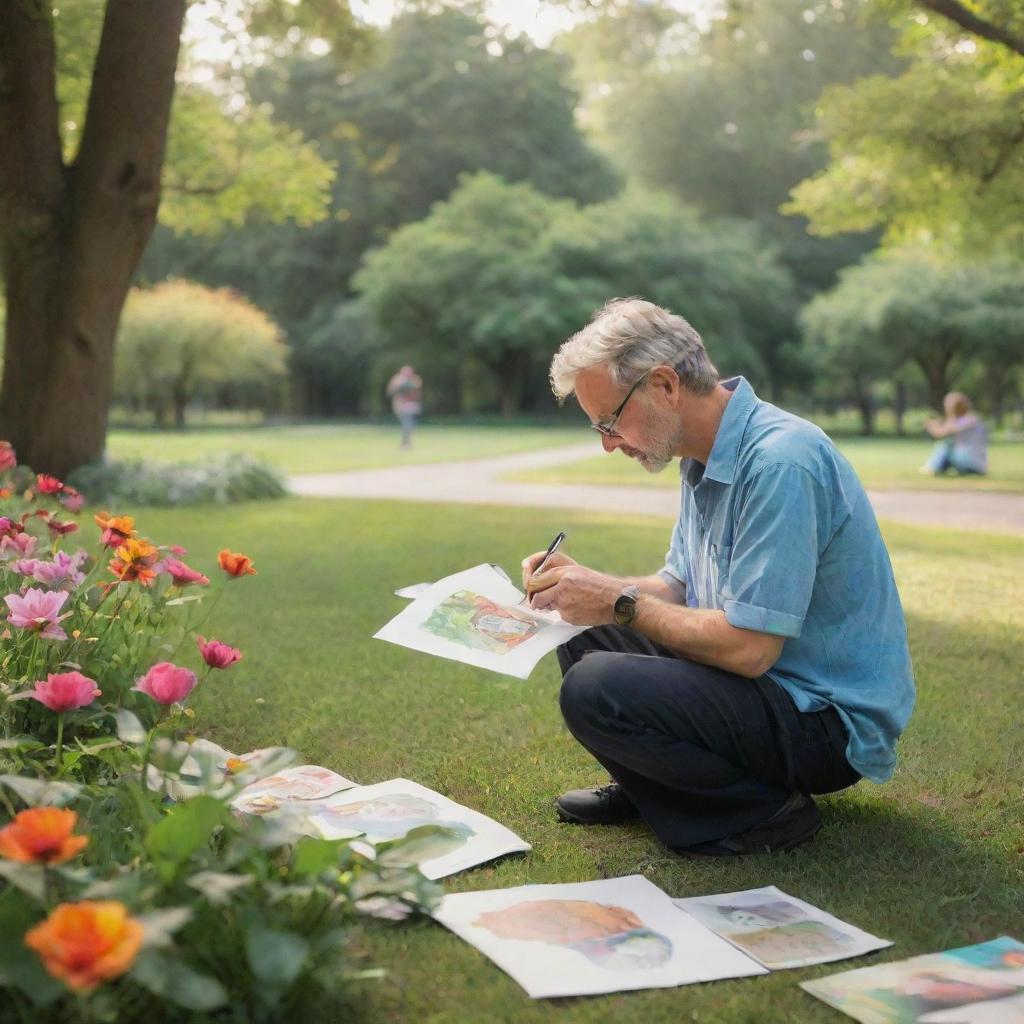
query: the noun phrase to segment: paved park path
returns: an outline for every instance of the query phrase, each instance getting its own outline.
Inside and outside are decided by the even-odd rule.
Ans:
[[[473,460],[408,465],[378,469],[293,476],[289,482],[293,492],[304,496],[561,508],[672,518],[677,515],[679,495],[676,488],[613,486],[581,484],[548,484],[508,481],[500,477],[519,472],[575,462],[597,453],[593,443]],[[888,490],[868,492],[878,517],[913,524],[952,528],[1024,534],[1024,495],[946,490]]]

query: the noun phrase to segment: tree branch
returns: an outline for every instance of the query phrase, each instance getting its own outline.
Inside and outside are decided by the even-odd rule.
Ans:
[[[1008,29],[985,20],[956,0],[915,0],[917,5],[949,19],[970,33],[1005,46],[1024,57],[1024,38],[1013,35]]]

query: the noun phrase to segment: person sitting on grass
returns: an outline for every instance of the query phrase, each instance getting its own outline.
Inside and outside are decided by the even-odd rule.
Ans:
[[[927,475],[942,475],[951,468],[961,475],[987,473],[987,430],[980,418],[974,413],[970,400],[961,392],[950,392],[943,400],[945,419],[932,418],[925,423],[925,429],[937,442],[927,463],[919,471]]]
[[[822,822],[812,794],[839,791],[865,778],[881,783],[894,772],[896,741],[910,717],[916,694],[904,617],[888,555],[867,496],[849,463],[819,428],[760,400],[744,377],[720,380],[698,333],[682,318],[641,299],[613,300],[559,349],[551,365],[551,386],[560,400],[574,393],[608,452],[620,450],[654,473],[680,457],[681,508],[662,570],[649,576],[619,577],[595,571],[558,552],[535,577],[543,551],[523,560],[524,583],[534,608],[557,609],[568,623],[590,627],[557,650],[563,676],[559,703],[569,731],[611,775],[612,785],[567,792],[555,801],[560,820],[589,826],[641,817],[665,845],[683,854],[722,856],[788,850],[816,834]]]

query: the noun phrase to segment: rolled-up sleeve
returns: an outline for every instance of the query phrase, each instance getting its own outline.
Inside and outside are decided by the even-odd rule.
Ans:
[[[732,547],[724,554],[728,564],[721,566],[723,608],[727,621],[735,627],[786,637],[799,637],[811,599],[819,558],[819,538],[829,532],[825,521],[831,516],[826,493],[810,472],[794,464],[774,464],[763,467],[751,479],[735,520]]]
[[[678,520],[673,529],[668,552],[666,553],[664,566],[657,574],[668,582],[685,585],[686,578],[681,524]]]

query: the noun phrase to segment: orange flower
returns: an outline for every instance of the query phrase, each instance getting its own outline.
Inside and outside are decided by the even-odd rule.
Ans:
[[[94,520],[102,531],[102,543],[108,547],[116,547],[125,541],[135,536],[134,518],[130,516],[111,516],[106,512],[94,513]]]
[[[124,974],[134,961],[143,942],[143,926],[128,916],[124,904],[114,901],[83,901],[58,905],[47,919],[28,931],[24,939],[25,944],[39,955],[47,971],[76,991],[89,992],[103,982]]]
[[[159,558],[159,550],[147,540],[140,538],[129,538],[115,550],[116,558],[109,563],[109,570],[121,580],[126,582],[137,581],[146,587],[155,579],[156,573],[152,567]]]
[[[220,567],[231,576],[238,577],[245,575],[255,575],[256,571],[250,558],[240,553],[234,553],[227,549],[219,551],[218,560]]]
[[[63,862],[74,856],[86,846],[89,840],[86,836],[72,835],[78,817],[74,811],[52,807],[41,807],[20,811],[9,825],[0,830],[0,855],[14,861],[33,863],[51,864]]]

